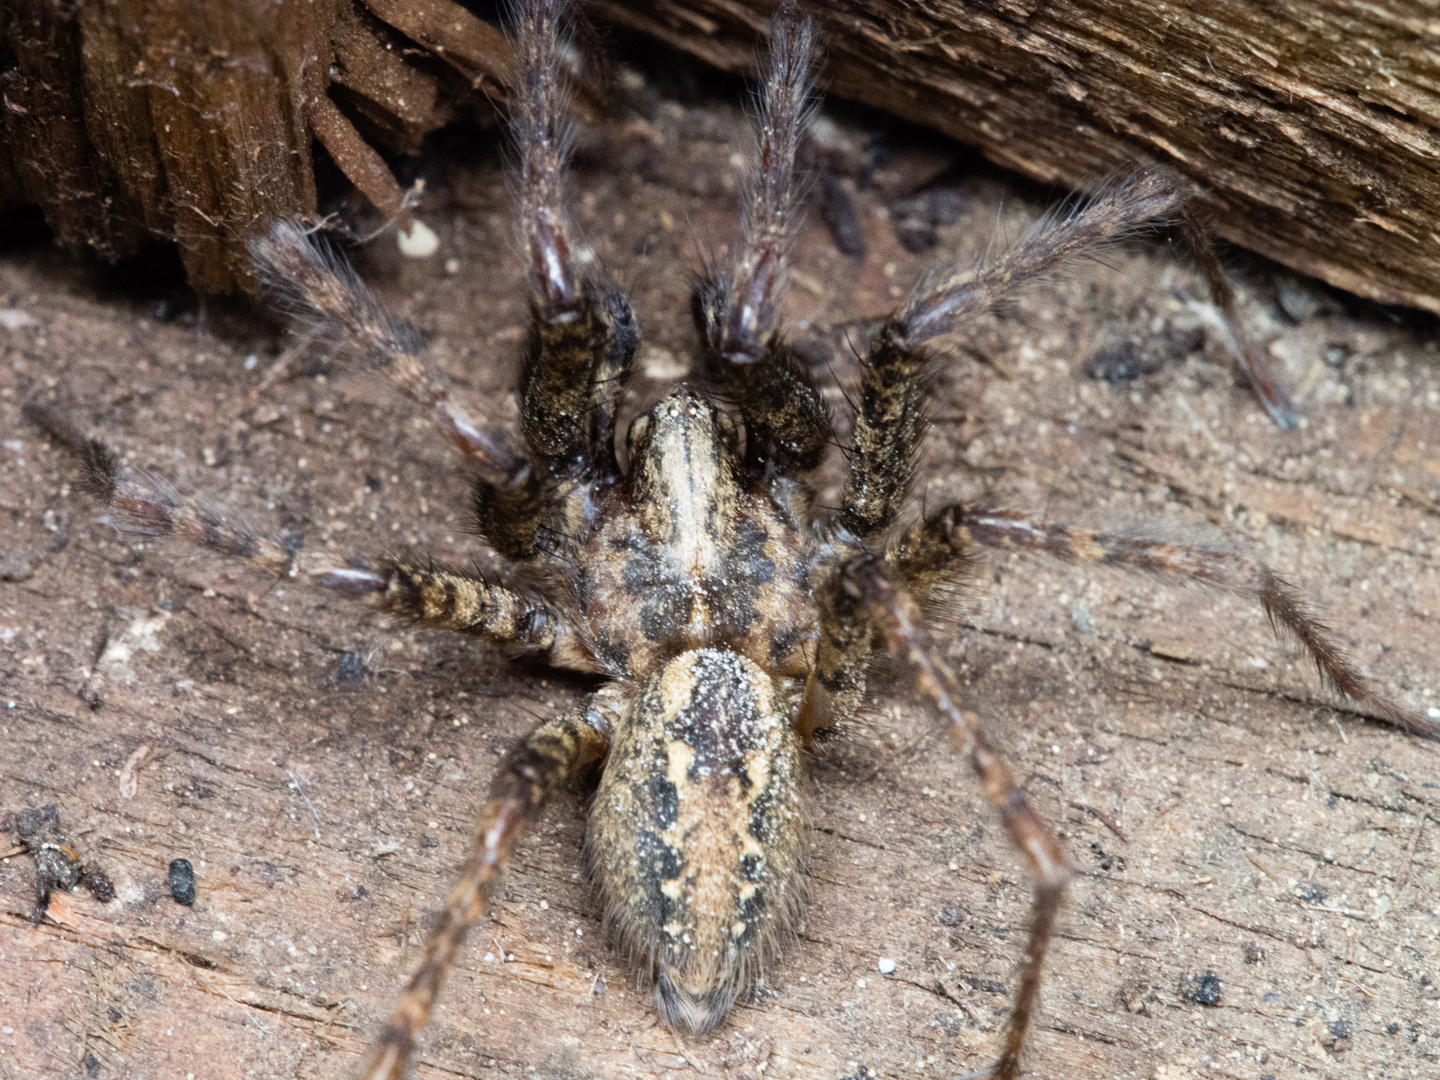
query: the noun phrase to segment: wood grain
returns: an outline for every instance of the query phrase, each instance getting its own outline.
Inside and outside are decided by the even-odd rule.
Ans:
[[[803,6],[822,23],[828,90],[931,127],[978,148],[993,161],[1044,182],[1084,189],[1111,172],[1159,161],[1179,167],[1210,193],[1224,237],[1360,296],[1440,312],[1440,22],[1432,5],[1419,0],[1327,1],[1275,5],[1258,0],[1224,0],[1158,5],[1142,0],[1009,0],[904,4],[883,0],[815,0]],[[605,14],[730,71],[749,72],[772,0],[600,0]]]
[[[169,548],[119,544],[75,486],[71,465],[20,420],[21,402],[52,391],[134,462],[317,546],[427,549],[457,560],[486,555],[466,529],[466,480],[441,440],[385,386],[311,356],[266,379],[285,343],[253,309],[213,307],[203,323],[155,324],[147,311],[42,249],[0,260],[0,433],[0,807],[56,805],[84,856],[104,865],[120,894],[104,907],[83,893],[58,897],[45,924],[28,923],[34,864],[0,836],[0,1077],[346,1077],[403,985],[457,865],[488,777],[509,740],[587,691],[585,682],[511,664],[472,641],[368,621],[349,606]],[[1437,749],[1337,709],[1258,613],[1234,602],[1037,561],[989,561],[945,633],[1005,755],[1076,865],[1026,1075],[1121,1078],[1422,1076],[1436,1070],[1440,837]],[[917,497],[990,501],[1088,525],[1138,524],[1173,535],[1220,529],[1301,581],[1379,682],[1420,711],[1440,705],[1440,383],[1434,343],[1407,325],[1355,316],[1319,293],[1298,323],[1281,316],[1269,268],[1237,266],[1245,315],[1297,394],[1306,425],[1287,434],[1270,425],[1189,306],[1204,284],[1162,247],[1137,246],[1025,299],[1007,319],[979,324],[941,374]],[[584,794],[561,800],[520,852],[497,909],[470,941],[424,1042],[417,1077],[728,1077],[734,1080],[949,1077],[987,1064],[998,1045],[1030,900],[1023,865],[946,740],[902,686],[889,683],[868,726],[822,747],[810,762],[810,918],[761,993],[709,1039],[679,1046],[606,946],[580,870]],[[640,134],[590,137],[575,181],[577,214],[596,259],[632,282],[645,338],[632,410],[654,398],[695,349],[686,303],[696,246],[733,242],[743,118],[734,103],[657,101]],[[403,261],[386,240],[362,252],[361,274],[434,341],[437,360],[479,413],[504,416],[523,344],[522,264],[514,246],[498,145],[436,168],[438,257]],[[857,264],[813,221],[801,236],[787,318],[818,367],[852,378],[846,345],[919,278],[927,260],[900,247],[875,192],[856,195],[870,258]],[[963,211],[934,254],[963,262],[1019,231],[1042,210],[995,180],[962,177],[953,188]],[[1118,343],[1164,356],[1151,373],[1111,387],[1083,370]],[[195,863],[195,907],[170,899],[165,868],[177,856]],[[1220,980],[1217,1004],[1194,1000],[1206,971]],[[124,765],[146,743],[129,798]]]
[[[317,215],[314,144],[319,135],[340,169],[388,218],[401,213],[401,191],[378,152],[415,154],[425,134],[470,111],[483,127],[495,118],[489,99],[501,96],[511,54],[499,31],[445,0],[356,5],[347,0],[244,0],[203,3],[127,0],[80,4],[17,0],[0,11],[0,202],[39,205],[58,242],[71,250],[92,249],[109,262],[137,253],[147,242],[176,242],[192,286],[211,294],[254,288],[245,242],[277,218],[308,219]]]

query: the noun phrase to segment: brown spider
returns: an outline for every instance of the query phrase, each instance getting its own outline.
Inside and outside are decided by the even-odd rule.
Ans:
[[[351,271],[292,224],[277,224],[253,249],[266,278],[307,318],[410,395],[475,469],[475,509],[481,531],[514,568],[502,583],[422,558],[372,559],[301,550],[118,464],[110,452],[43,407],[30,416],[83,457],[88,484],[129,534],[178,537],[272,574],[287,575],[429,626],[471,634],[607,680],[576,713],[540,724],[513,748],[494,780],[467,860],[423,958],[362,1074],[369,1080],[400,1078],[464,934],[480,915],[521,831],[562,787],[599,771],[585,853],[613,943],[651,983],[663,1023],[685,1035],[719,1025],[784,943],[801,913],[802,750],[819,731],[852,719],[865,701],[868,668],[881,651],[898,658],[955,737],[1036,878],[1036,901],[1021,981],[994,1076],[1015,1077],[1068,867],[1059,845],[989,744],[982,724],[927,630],[916,605],[963,577],[978,547],[1028,551],[1203,585],[1258,601],[1276,626],[1297,638],[1335,689],[1406,729],[1435,735],[1433,726],[1373,693],[1292,587],[1265,565],[1226,549],[1142,540],[1031,521],[1008,511],[951,504],[905,525],[908,480],[924,424],[928,343],[1007,299],[1025,282],[1155,222],[1181,218],[1187,195],[1178,176],[1157,170],[1111,186],[1082,207],[1044,220],[1021,243],[971,272],[936,278],[878,328],[864,352],[843,501],[835,512],[817,512],[809,482],[835,437],[823,398],[776,325],[795,204],[795,158],[809,110],[814,30],[787,9],[776,20],[760,105],[758,166],[740,253],[728,271],[704,277],[695,299],[706,375],[729,408],[682,387],[630,424],[623,469],[615,449],[616,415],[640,335],[625,295],[614,283],[577,273],[561,198],[565,146],[558,0],[530,0],[519,13],[521,71],[514,120],[520,151],[521,223],[530,269],[533,328],[521,382],[521,438],[470,419],[427,364],[418,334],[389,317]],[[1256,361],[1249,371],[1271,414],[1286,419],[1284,399]],[[1229,305],[1217,266],[1207,261],[1207,276]]]

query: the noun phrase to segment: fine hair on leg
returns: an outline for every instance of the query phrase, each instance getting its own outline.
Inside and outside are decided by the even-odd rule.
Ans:
[[[503,429],[477,424],[451,396],[448,386],[428,361],[424,339],[409,321],[394,318],[327,240],[292,221],[279,221],[265,234],[250,241],[250,250],[263,283],[283,312],[310,329],[343,358],[360,361],[386,377],[413,401],[428,409],[432,420],[446,439],[499,481],[513,483],[528,472],[528,464]]]
[[[921,284],[912,300],[883,323],[872,339],[861,363],[861,384],[840,525],[862,541],[871,542],[895,522],[905,502],[916,453],[924,427],[925,372],[930,358],[924,343],[960,329],[975,317],[1013,299],[1022,288],[1080,258],[1097,255],[1140,230],[1173,219],[1189,194],[1185,180],[1171,169],[1155,169],[1107,186],[1088,201],[1071,200],[1038,221],[1019,242],[966,271],[932,276]]]
[[[521,739],[508,754],[491,783],[489,798],[482,808],[474,830],[471,849],[441,913],[440,923],[426,946],[423,958],[392,1012],[383,1033],[360,1074],[360,1080],[402,1080],[419,1032],[425,1025],[443,981],[470,927],[481,915],[524,827],[534,823],[555,794],[605,757],[609,745],[607,720],[595,727],[596,709],[592,708],[577,716],[544,722]]]
[[[694,314],[704,343],[707,374],[721,393],[735,402],[747,427],[747,468],[754,475],[806,473],[818,466],[834,435],[829,410],[800,358],[782,337],[778,327],[778,305],[786,284],[788,256],[802,197],[797,177],[797,154],[814,109],[813,81],[817,47],[814,25],[787,3],[773,16],[770,47],[762,63],[754,120],[756,144],[743,200],[743,237],[729,272],[709,271],[696,287]]]
[[[1374,711],[1380,718],[1415,734],[1440,739],[1440,725],[1426,720],[1377,693],[1346,654],[1335,633],[1293,585],[1264,562],[1219,545],[1187,544],[1084,530],[1057,523],[1038,522],[1011,511],[950,506],[933,513],[919,531],[928,534],[931,548],[946,547],[967,558],[977,546],[1052,556],[1066,562],[1093,564],[1146,573],[1172,584],[1192,584],[1224,592],[1261,606],[1277,634],[1292,636],[1315,663],[1321,679],[1340,695]]]
[[[625,293],[614,282],[581,277],[575,270],[569,222],[564,207],[564,181],[571,139],[565,76],[561,58],[564,42],[562,24],[568,5],[562,0],[526,0],[516,11],[513,32],[521,67],[510,114],[518,161],[518,226],[528,260],[532,326],[520,383],[523,431],[529,444],[557,481],[611,478],[619,474],[614,447],[615,418],[639,341],[639,331]]]
[[[1002,1053],[989,1075],[999,1080],[1012,1080],[1018,1073],[1019,1057],[1037,1002],[1042,967],[1070,871],[1053,831],[1035,811],[1007,768],[992,749],[979,717],[924,628],[916,605],[881,558],[866,553],[844,562],[832,580],[831,618],[839,617],[856,628],[872,627],[892,654],[914,676],[918,690],[943,721],[974,769],[988,801],[999,810],[1011,839],[1024,858],[1035,883],[1035,900],[1027,951],[1022,963],[1020,987],[1013,1005]]]
[[[427,411],[435,427],[473,464],[476,486],[484,489],[492,512],[484,523],[487,536],[498,550],[514,559],[532,554],[543,509],[543,492],[534,465],[506,428],[475,422],[452,396],[444,380],[428,361],[423,339],[409,322],[394,319],[348,264],[329,244],[293,222],[281,221],[249,245],[262,280],[285,311],[329,342],[340,357],[352,357],[379,372]]]

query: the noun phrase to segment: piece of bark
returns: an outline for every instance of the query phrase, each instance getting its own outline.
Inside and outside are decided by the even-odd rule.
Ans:
[[[169,0],[109,0],[92,4],[16,0],[0,11],[0,203],[38,203],[62,246],[90,246],[109,261],[134,253],[147,239],[176,240],[192,285],[211,294],[255,288],[245,241],[277,218],[313,218],[317,209],[312,145],[320,135],[341,169],[388,217],[400,212],[402,194],[379,151],[417,153],[422,138],[469,104],[483,122],[494,117],[489,100],[501,98],[511,53],[502,35],[448,0],[422,0],[400,5],[378,0],[366,10],[347,0],[232,0],[192,3]]]
[[[1037,179],[1083,188],[1113,172],[1160,160],[1180,168],[1209,191],[1225,238],[1361,296],[1440,312],[1440,26],[1434,5],[1414,0],[1320,0],[1284,6],[1253,0],[1156,5],[1145,0],[1006,0],[912,4],[883,0],[810,0],[802,6],[820,20],[826,55],[824,82],[832,92],[871,104],[981,148],[991,160]],[[732,71],[749,71],[774,4],[771,0],[598,0],[604,14]]]

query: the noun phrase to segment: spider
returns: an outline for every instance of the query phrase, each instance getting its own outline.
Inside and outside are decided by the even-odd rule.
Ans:
[[[913,462],[924,430],[931,343],[1006,300],[1030,280],[1155,223],[1181,218],[1189,195],[1177,175],[1158,169],[1109,186],[1086,204],[1046,219],[1017,245],[969,272],[936,276],[879,326],[864,347],[842,502],[832,511],[817,506],[812,481],[836,437],[824,398],[777,323],[797,199],[795,158],[811,107],[814,28],[788,7],[777,16],[762,81],[754,183],[737,257],[700,279],[694,301],[707,394],[684,385],[632,422],[617,453],[617,416],[640,334],[624,290],[604,277],[581,274],[563,207],[562,2],[530,0],[519,9],[516,39],[522,69],[514,100],[522,227],[533,321],[520,384],[520,433],[475,421],[447,391],[413,328],[390,317],[346,265],[294,223],[279,223],[252,245],[259,268],[293,311],[410,396],[473,468],[476,523],[511,569],[497,579],[422,557],[368,557],[305,550],[121,465],[110,451],[43,406],[29,415],[81,458],[87,483],[124,533],[176,537],[243,563],[429,626],[471,635],[605,680],[580,709],[540,724],[513,747],[495,775],[466,860],[422,959],[362,1072],[366,1080],[398,1080],[467,931],[481,915],[522,831],[564,786],[595,779],[585,854],[612,944],[651,986],[659,1018],[676,1033],[697,1036],[718,1026],[774,960],[801,917],[803,751],[821,731],[841,726],[864,707],[871,665],[886,654],[901,663],[972,766],[1036,881],[1029,941],[994,1077],[1016,1077],[1069,868],[1059,842],[1007,770],[921,613],[920,605],[971,573],[979,549],[1019,551],[1150,574],[1250,598],[1301,644],[1336,691],[1405,729],[1435,735],[1433,727],[1372,690],[1294,588],[1267,565],[1226,548],[1144,540],[1031,519],[1002,509],[952,504],[911,519],[906,513]],[[1255,368],[1256,383],[1272,414],[1286,411]]]

